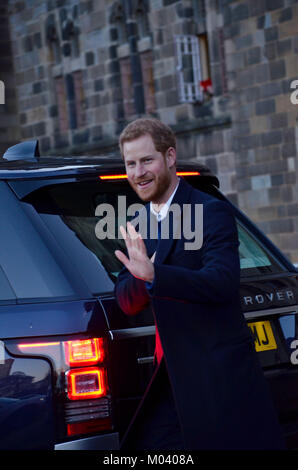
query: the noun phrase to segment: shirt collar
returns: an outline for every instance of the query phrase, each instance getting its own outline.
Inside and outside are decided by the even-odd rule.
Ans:
[[[171,195],[167,201],[162,207],[160,211],[158,212],[154,210],[152,202],[150,202],[150,209],[151,213],[155,215],[158,221],[163,220],[166,216],[173,198],[177,190],[180,181],[180,177],[176,186]]]

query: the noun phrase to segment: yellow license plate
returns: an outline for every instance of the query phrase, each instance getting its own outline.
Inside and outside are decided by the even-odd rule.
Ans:
[[[270,323],[270,321],[258,321],[260,322],[247,323],[250,328],[254,339],[255,345],[256,352],[268,350],[277,349],[277,345],[274,336]]]

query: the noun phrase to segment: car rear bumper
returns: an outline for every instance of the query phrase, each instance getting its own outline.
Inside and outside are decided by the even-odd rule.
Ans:
[[[54,450],[119,450],[119,433],[110,433],[107,434],[80,439],[75,440],[57,444],[55,445]]]

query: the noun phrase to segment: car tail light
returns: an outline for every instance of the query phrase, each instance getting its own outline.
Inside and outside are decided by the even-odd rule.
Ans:
[[[89,419],[88,421],[73,423],[67,423],[67,435],[69,436],[73,436],[79,434],[84,434],[88,433],[97,432],[103,430],[111,429],[111,418],[109,417],[107,418],[103,418],[91,420]]]
[[[199,176],[200,174],[200,172],[196,171],[186,171],[182,172],[182,171],[180,172],[176,172],[177,176]]]
[[[105,365],[106,354],[105,349],[105,343],[103,338],[93,338],[89,339],[81,339],[68,341],[63,343],[66,364],[70,368],[65,372],[66,384],[66,391],[68,400],[65,404],[65,415],[67,436],[72,436],[112,429],[111,410],[109,391],[108,386],[107,373]]]
[[[59,439],[63,439],[65,435],[72,436],[112,429],[111,408],[111,402],[106,365],[107,355],[105,338],[93,338],[89,339],[79,339],[67,341],[43,341],[17,344],[15,354],[27,354],[46,357],[51,360],[56,370],[61,370],[63,378],[60,384],[65,383],[64,419],[59,429]]]
[[[67,394],[69,399],[74,400],[78,400],[94,398],[98,398],[106,395],[107,389],[106,384],[105,373],[103,368],[85,368],[81,369],[75,369],[71,370],[66,373],[67,379]]]
[[[94,339],[78,340],[72,341],[68,341],[64,343],[66,361],[70,367],[75,366],[93,365],[103,361],[104,357],[103,338],[92,338]]]
[[[116,175],[101,175],[98,177],[102,180],[110,180],[127,179],[127,174],[118,174]],[[196,171],[179,171],[175,174],[177,174],[177,176],[199,176],[200,174],[200,172]]]
[[[116,175],[100,175],[99,178],[103,180],[121,179],[127,179],[127,175],[125,174],[120,174]]]

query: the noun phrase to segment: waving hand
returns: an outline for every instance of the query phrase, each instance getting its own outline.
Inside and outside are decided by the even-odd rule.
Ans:
[[[153,263],[155,255],[153,255],[151,259],[148,257],[145,245],[141,235],[137,233],[133,225],[128,222],[127,225],[127,233],[123,226],[120,227],[120,230],[125,242],[129,258],[123,253],[119,250],[116,250],[115,253],[116,257],[121,261],[134,277],[141,279],[145,281],[152,282],[154,277],[154,267]]]

